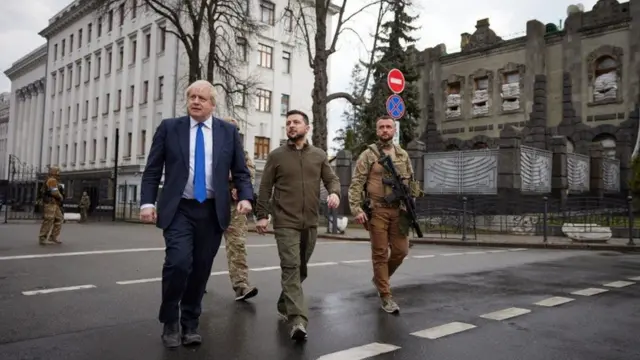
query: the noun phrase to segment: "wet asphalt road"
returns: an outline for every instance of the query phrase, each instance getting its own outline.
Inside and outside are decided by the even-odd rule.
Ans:
[[[39,248],[29,237],[38,232],[36,225],[0,225],[0,360],[22,360],[207,359],[295,359],[324,360],[393,359],[589,360],[640,359],[640,277],[640,256],[606,252],[470,248],[415,245],[391,283],[402,313],[397,317],[382,312],[372,285],[368,244],[321,240],[311,261],[310,276],[304,286],[310,305],[309,341],[302,345],[293,344],[275,313],[275,302],[280,290],[277,251],[272,237],[250,236],[249,241],[250,280],[260,289],[258,296],[246,303],[235,302],[226,270],[225,249],[219,249],[205,299],[200,329],[205,343],[197,349],[164,350],[159,339],[161,326],[156,319],[160,296],[160,270],[163,258],[161,234],[154,228],[136,225],[66,225],[62,247]],[[564,297],[572,300],[553,307],[534,304],[553,297]],[[590,288],[608,290],[590,297],[571,293]],[[512,318],[500,319],[487,314],[510,308]]]

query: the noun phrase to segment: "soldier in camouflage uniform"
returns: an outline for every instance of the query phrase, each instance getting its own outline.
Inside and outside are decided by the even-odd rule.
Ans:
[[[86,222],[88,214],[88,210],[91,204],[90,199],[86,191],[82,193],[82,196],[79,205],[80,216],[81,216],[80,222]]]
[[[63,197],[60,190],[59,178],[60,174],[59,168],[55,166],[51,166],[46,180],[41,189],[42,200],[44,217],[39,234],[39,241],[40,245],[62,244],[62,242],[58,239],[61,231],[61,227],[64,220],[63,214],[61,209],[62,205]]]
[[[229,176],[229,185],[233,201],[231,203],[231,218],[230,223],[227,229],[224,233],[226,254],[227,256],[229,273],[233,288],[236,294],[236,300],[239,301],[248,299],[257,295],[258,291],[256,287],[250,285],[248,279],[248,271],[246,241],[246,235],[248,230],[247,215],[238,214],[236,201],[237,196],[230,173]],[[250,172],[252,184],[255,180],[255,166],[245,149],[245,160]],[[225,120],[238,126],[238,122],[233,119],[227,118]]]
[[[399,307],[392,297],[389,280],[392,275],[399,267],[408,253],[409,243],[408,239],[409,223],[406,210],[401,202],[387,203],[383,198],[392,192],[391,187],[383,184],[382,179],[389,175],[377,161],[381,155],[387,154],[391,157],[396,170],[410,188],[413,197],[420,195],[419,186],[413,180],[413,171],[410,158],[407,152],[399,146],[393,144],[393,139],[396,129],[394,120],[386,115],[377,119],[376,126],[378,141],[374,144],[369,145],[360,155],[356,163],[348,193],[351,212],[357,222],[363,224],[369,233],[371,243],[373,270],[374,276],[372,280],[379,293],[382,309],[389,313],[399,313]]]

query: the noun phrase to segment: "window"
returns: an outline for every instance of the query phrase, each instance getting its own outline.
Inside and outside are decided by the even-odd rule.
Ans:
[[[114,111],[119,111],[121,108],[122,92],[121,88],[119,91],[118,89],[116,103],[116,109],[115,107]]]
[[[158,79],[158,94],[157,99],[159,100],[163,99],[163,90],[164,82],[163,84],[164,78],[165,77],[161,76]]]
[[[74,40],[74,34],[71,34],[70,36],[69,43],[70,46],[69,47],[71,52],[73,50]]]
[[[110,93],[107,93],[106,95],[106,99],[104,105],[104,109],[103,114],[108,114],[110,106]]]
[[[236,42],[237,43],[237,47],[239,58],[242,61],[246,61],[248,60],[247,41],[245,38],[238,38]]]
[[[102,159],[105,160],[106,160],[107,156],[108,138],[109,137],[104,137],[103,142],[103,154]]]
[[[148,94],[149,84],[148,80],[147,80],[143,82],[143,92],[142,94],[143,98],[141,102],[141,104],[146,104],[148,100]]]
[[[505,75],[505,83],[510,84],[519,83],[520,79],[520,75],[517,71],[516,73],[510,73]]]
[[[595,79],[593,83],[593,100],[597,102],[600,101],[615,101],[618,97],[618,93],[617,89],[618,85],[618,73],[617,75],[618,62],[614,59],[608,56],[600,57],[596,62],[595,71],[593,75],[595,75]]]
[[[82,47],[82,39],[83,29],[79,29],[78,32],[78,49]],[[89,26],[90,28],[90,23]]]
[[[163,52],[165,51],[166,41],[166,27],[162,26],[161,28],[160,26],[160,35],[159,52]]]
[[[125,15],[125,5],[123,2],[119,7],[120,24],[118,25],[122,26],[124,25]]]
[[[140,139],[140,154],[143,155],[145,154],[146,148],[146,130],[141,130]]]
[[[87,40],[87,44],[89,44],[91,40],[92,30],[92,25],[90,22],[88,25]]]
[[[97,157],[97,139],[93,139],[92,151],[93,153],[92,159],[95,163],[95,161]]]
[[[266,112],[270,112],[271,110],[271,91],[263,89],[258,89],[257,92],[257,100],[256,109],[259,111]]]
[[[256,136],[254,142],[254,158],[257,159],[262,160],[266,160],[268,153],[269,155],[270,144],[270,140],[268,137],[264,137]]]
[[[137,40],[132,40],[131,45],[131,51],[132,55],[131,60],[131,64],[133,64],[136,62],[136,58],[137,52],[136,54],[137,46]]]
[[[129,104],[128,107],[132,107],[133,105],[135,89],[135,87],[136,86],[132,85],[130,87],[130,94],[129,92],[130,97],[128,103]]]
[[[242,90],[234,94],[235,96],[235,106],[246,108],[247,98],[247,93],[246,86],[242,86]]]
[[[265,68],[272,68],[272,64],[273,48],[269,46],[263,44],[259,44],[258,55],[259,53],[258,65]]]
[[[113,19],[114,11],[112,10],[110,10],[108,14],[108,32],[111,32],[113,28]]]
[[[487,77],[482,78],[476,79],[476,89],[474,90],[486,90],[488,89],[489,81]]]
[[[63,39],[61,45],[61,56],[64,57],[65,53],[65,49],[66,39]]]
[[[148,32],[145,36],[145,58],[149,58],[150,57],[151,43],[151,34],[149,33]]]
[[[58,49],[58,44],[55,44],[54,47],[54,61],[58,60],[57,59]]]
[[[281,97],[281,106],[280,112],[284,117],[289,110],[289,104],[290,96],[287,94],[282,94]]]
[[[118,65],[118,69],[122,69],[123,68],[124,58],[124,47],[125,46],[121,45],[119,47],[119,54]]]
[[[132,151],[132,132],[128,132],[127,137],[127,157],[131,157]]]
[[[269,25],[274,25],[275,21],[275,4],[271,2],[262,0],[260,4],[260,21]]]
[[[284,24],[283,24],[285,32],[292,32],[293,30],[293,11],[290,9],[286,9],[284,15]]]
[[[112,51],[110,48],[107,53],[107,62],[105,72],[105,74],[110,74],[112,66]]]
[[[283,66],[284,70],[283,71],[284,73],[289,74],[291,71],[291,53],[289,52],[283,51],[282,59],[283,61]]]
[[[97,37],[100,37],[102,34],[102,16],[98,18],[97,27]]]
[[[137,16],[137,6],[138,8],[137,0],[133,0],[132,3],[132,17],[134,20]]]

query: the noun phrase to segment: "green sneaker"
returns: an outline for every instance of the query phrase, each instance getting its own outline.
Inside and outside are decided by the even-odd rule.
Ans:
[[[387,297],[381,298],[381,308],[386,312],[391,314],[395,314],[399,313],[400,309],[396,302],[393,300],[391,296]]]

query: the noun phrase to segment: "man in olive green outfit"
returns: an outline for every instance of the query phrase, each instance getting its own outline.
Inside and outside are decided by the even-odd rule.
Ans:
[[[320,194],[320,181],[322,181],[329,194],[327,201],[329,208],[338,208],[340,201],[340,184],[338,178],[329,164],[327,154],[322,150],[307,143],[306,136],[310,128],[308,116],[301,111],[292,110],[287,113],[286,124],[288,142],[273,151],[268,155],[262,176],[257,204],[257,232],[264,234],[269,223],[268,216],[271,208],[274,231],[280,260],[282,292],[277,303],[277,310],[280,317],[287,319],[291,327],[290,336],[293,340],[299,341],[307,339],[308,311],[301,284],[307,278],[307,264],[311,257],[316,243]]]

